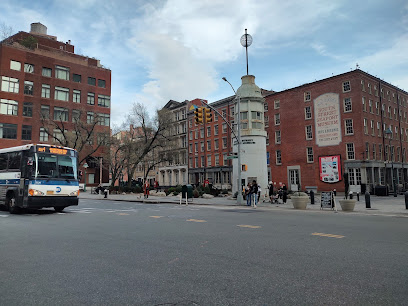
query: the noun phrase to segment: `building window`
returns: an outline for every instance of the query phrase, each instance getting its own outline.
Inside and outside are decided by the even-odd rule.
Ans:
[[[44,128],[42,126],[40,129],[40,135],[39,135],[40,137],[39,138],[40,142],[48,142],[48,134]]]
[[[379,102],[375,102],[376,112],[377,115],[379,115],[380,107],[379,106]]]
[[[371,135],[374,136],[375,136],[375,129],[374,120],[371,120],[370,124],[371,130]]]
[[[372,149],[372,156],[373,160],[376,160],[376,144],[373,144]]]
[[[279,130],[277,131],[275,131],[275,144],[280,144],[281,142],[281,131]]]
[[[215,125],[214,128],[214,135],[217,136],[218,134],[218,125]]]
[[[57,100],[65,101],[69,101],[69,89],[67,88],[61,87],[57,87],[56,85],[55,90],[55,92],[54,99]]]
[[[73,90],[73,102],[76,103],[80,103],[81,97],[81,91],[79,90]]]
[[[22,140],[31,140],[32,126],[27,125],[23,125],[22,128]]]
[[[362,107],[364,112],[366,112],[367,111],[366,98],[364,97],[362,97]]]
[[[269,133],[267,133],[266,138],[266,144],[268,147],[269,143]]]
[[[224,123],[222,125],[222,133],[227,133],[227,125],[228,124]]]
[[[280,125],[280,114],[279,113],[274,115],[275,125]]]
[[[106,88],[106,81],[101,79],[98,79],[98,87],[105,88]]]
[[[31,81],[24,81],[24,94],[29,95],[33,95],[33,82]]]
[[[95,103],[95,94],[93,93],[88,93],[87,98],[87,104],[92,105],[96,104]]]
[[[68,109],[60,107],[54,107],[54,120],[62,121],[67,122],[68,120]]]
[[[17,139],[17,124],[14,124],[0,123],[0,138],[5,139]]]
[[[368,121],[365,117],[363,120],[364,132],[364,134],[368,135]]]
[[[87,124],[92,124],[94,121],[94,113],[92,112],[87,112]]]
[[[349,92],[351,89],[350,81],[347,81],[343,82],[343,92]]]
[[[364,80],[361,80],[361,90],[364,91],[365,91],[365,84]]]
[[[96,78],[90,77],[88,77],[88,84],[94,86],[96,86]]]
[[[110,115],[108,114],[100,114],[102,113],[98,114],[98,125],[106,126],[110,126]]]
[[[204,128],[201,128],[200,131],[200,138],[204,138]]]
[[[314,138],[313,137],[312,126],[310,125],[305,127],[306,136],[306,140],[310,140]]]
[[[29,73],[34,73],[34,66],[33,64],[25,63],[24,66],[24,72]]]
[[[81,75],[77,74],[73,74],[73,82],[81,83]]]
[[[52,75],[52,70],[51,68],[43,67],[42,70],[42,76],[49,77],[53,76]]]
[[[207,163],[206,167],[211,167],[211,155],[208,155],[207,158]]]
[[[307,107],[305,107],[305,119],[311,119],[312,117],[311,107],[309,106]]]
[[[214,149],[217,150],[219,149],[219,141],[220,140],[216,139],[214,141]]]
[[[72,110],[72,122],[75,123],[79,122],[80,121],[80,117],[81,113],[79,110]]]
[[[304,101],[306,102],[311,101],[311,93],[312,92],[308,91],[304,93]]]
[[[217,153],[215,156],[215,166],[219,166],[220,165],[219,160],[219,156]]]
[[[10,69],[12,70],[21,71],[21,63],[17,61],[11,60],[10,61]]]
[[[354,160],[355,158],[354,143],[347,143],[346,145],[347,155],[347,159],[350,160]]]
[[[198,144],[196,141],[195,146],[195,152],[198,152]]]
[[[281,155],[281,151],[279,150],[277,150],[275,151],[276,155],[276,163],[277,165],[281,165],[282,164]]]
[[[373,101],[371,100],[369,100],[369,108],[368,109],[370,113],[373,113]]]
[[[110,97],[105,95],[98,95],[98,106],[105,107],[110,107]]]
[[[223,148],[227,148],[227,138],[225,137],[222,138],[223,144]]]
[[[344,112],[350,112],[352,111],[352,107],[351,98],[345,98],[344,101]]]
[[[251,116],[252,118],[250,119],[255,120],[259,120],[263,119],[261,117],[261,112],[253,111],[251,111]]]
[[[207,137],[210,137],[211,135],[211,127],[207,127]]]
[[[41,97],[44,98],[50,98],[50,85],[46,84],[42,84]]]
[[[209,139],[207,142],[207,150],[210,151],[211,149],[211,142]]]
[[[274,109],[279,109],[280,107],[280,100],[275,100],[274,103]]]
[[[46,105],[41,105],[41,119],[49,119],[50,117],[50,106]]]
[[[266,103],[268,102],[264,103],[264,111],[268,111],[268,103]],[[232,115],[233,117],[233,114]]]
[[[354,134],[353,125],[353,120],[351,119],[345,119],[345,133],[346,135],[350,135]]]
[[[13,100],[1,99],[0,100],[0,114],[6,115],[10,115],[17,116],[18,114],[18,102]]]
[[[24,102],[23,107],[23,116],[28,117],[32,117],[33,109],[33,104],[29,102]]]
[[[19,80],[16,78],[14,78],[2,76],[1,90],[6,92],[19,93]]]
[[[308,163],[312,163],[314,161],[313,148],[311,147],[307,147],[307,161]]]
[[[70,71],[68,67],[58,66],[56,66],[55,71],[55,77],[59,79],[68,80],[69,80],[69,77]]]
[[[53,137],[52,141],[55,143],[61,143],[63,141],[64,137],[63,131],[59,130],[61,129],[57,129],[53,131]]]

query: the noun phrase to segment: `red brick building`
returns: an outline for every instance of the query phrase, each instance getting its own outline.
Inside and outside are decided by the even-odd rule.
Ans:
[[[332,190],[345,191],[345,172],[352,190],[363,192],[367,189],[374,192],[376,186],[384,186],[393,187],[393,178],[396,188],[406,189],[408,163],[406,159],[406,150],[408,146],[408,124],[407,111],[408,93],[380,79],[357,69],[353,71],[280,92],[276,92],[266,96],[265,109],[266,121],[270,122],[267,128],[268,135],[267,148],[269,155],[268,169],[271,180],[278,185],[284,183],[292,190],[316,187],[320,191]]]
[[[0,46],[0,74],[1,78],[0,97],[0,148],[15,146],[30,143],[53,143],[53,137],[45,132],[40,120],[41,116],[48,116],[62,122],[68,131],[73,129],[75,120],[79,120],[83,122],[91,122],[93,117],[97,117],[99,121],[95,128],[94,139],[90,139],[90,147],[95,146],[98,142],[98,135],[109,134],[110,118],[111,70],[102,67],[97,59],[74,54],[74,46],[69,42],[59,42],[55,36],[47,35],[47,28],[41,24],[37,23],[31,25],[31,33],[20,32],[4,40]],[[100,181],[107,182],[109,177],[108,170],[101,171],[100,162],[90,162],[87,171],[87,183],[98,185]],[[101,146],[93,156],[97,158],[101,157],[105,148]],[[102,172],[103,179],[99,178]]]

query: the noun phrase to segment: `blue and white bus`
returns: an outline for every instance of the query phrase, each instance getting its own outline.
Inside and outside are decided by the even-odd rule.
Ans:
[[[0,149],[0,205],[5,205],[11,214],[18,213],[21,208],[33,208],[40,209],[44,207],[52,207],[57,211],[62,211],[66,206],[78,205],[79,184],[78,173],[78,154],[76,150],[70,148],[43,144],[29,144],[22,146]]]

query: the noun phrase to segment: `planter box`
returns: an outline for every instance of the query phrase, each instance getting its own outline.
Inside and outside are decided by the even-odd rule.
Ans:
[[[293,206],[296,209],[306,209],[307,205],[309,201],[309,198],[307,197],[300,197],[292,196],[291,199]]]
[[[352,199],[343,199],[345,200],[339,200],[340,204],[340,205],[343,211],[353,211],[355,206],[356,200]]]

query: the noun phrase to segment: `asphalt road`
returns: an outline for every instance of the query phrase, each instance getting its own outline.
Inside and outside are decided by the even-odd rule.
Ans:
[[[244,207],[226,207],[180,206],[169,204],[143,204],[105,201],[81,200],[79,206],[67,208],[65,213],[57,213],[52,210],[31,211],[21,215],[12,215],[0,211],[0,305],[276,305],[314,305],[318,304],[343,305],[407,305],[408,297],[407,285],[408,281],[408,218],[397,217],[337,214],[332,212],[288,211],[269,211]]]

